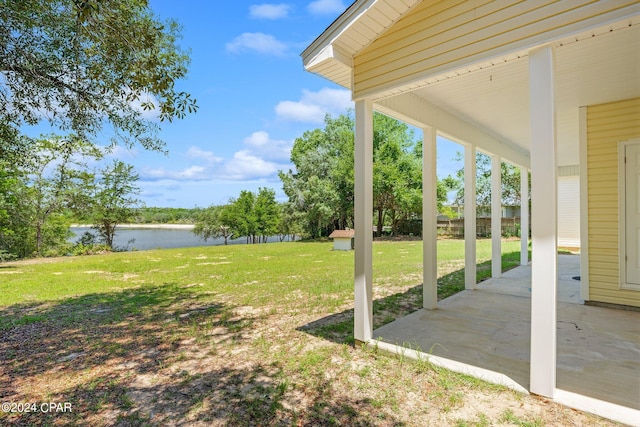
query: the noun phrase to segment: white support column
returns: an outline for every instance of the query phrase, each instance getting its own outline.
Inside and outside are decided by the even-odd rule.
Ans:
[[[354,317],[354,337],[356,341],[365,342],[371,339],[373,334],[372,291],[372,240],[373,218],[373,117],[372,101],[368,100],[358,100],[355,104],[355,146],[354,150],[355,160],[354,175],[355,187],[354,191],[355,237],[355,259],[354,278],[355,294]]]
[[[436,163],[436,129],[432,127],[423,128],[423,222],[422,226],[423,236],[423,307],[426,309],[437,309],[437,186]]]
[[[466,145],[464,156],[464,225],[465,247],[465,289],[470,290],[476,289],[476,148],[472,145]]]
[[[590,301],[589,270],[589,248],[588,205],[588,176],[587,137],[587,106],[579,107],[579,140],[580,178],[580,258],[580,269],[581,299],[585,301]]]
[[[492,247],[492,277],[496,278],[501,276],[502,271],[501,258],[501,237],[502,215],[502,203],[501,160],[500,156],[492,155],[491,160],[492,169],[491,170],[491,225]]]
[[[535,394],[553,398],[556,385],[557,281],[557,227],[556,138],[554,83],[554,48],[548,45],[529,51],[531,159],[532,189],[532,272],[530,389]]]
[[[528,169],[524,167],[520,167],[521,184],[521,188],[520,192],[521,196],[521,207],[520,211],[521,225],[521,265],[525,266],[528,265],[529,259],[528,254],[529,222],[529,206]]]

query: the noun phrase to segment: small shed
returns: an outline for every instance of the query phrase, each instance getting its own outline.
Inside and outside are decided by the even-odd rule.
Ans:
[[[355,231],[351,229],[347,229],[345,230],[334,230],[329,237],[333,239],[334,243],[334,250],[354,250],[354,239]]]

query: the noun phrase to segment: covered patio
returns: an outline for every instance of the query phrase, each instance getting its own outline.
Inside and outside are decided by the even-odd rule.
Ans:
[[[518,267],[505,273],[500,278],[491,278],[479,284],[477,290],[466,290],[439,302],[437,310],[422,309],[375,330],[374,339],[384,343],[411,348],[419,351],[452,369],[484,378],[524,392],[529,389],[530,325],[531,302],[530,297],[531,265]],[[557,336],[557,388],[631,408],[640,409],[640,312],[583,305],[580,296],[580,281],[573,279],[580,274],[579,255],[559,255],[559,261]],[[476,367],[496,373],[483,372],[479,376]],[[449,365],[448,361],[460,362]]]
[[[400,353],[424,357],[395,343],[410,345],[443,357],[431,359],[449,368],[511,385],[569,406],[640,427],[640,340],[638,312],[625,312],[623,308],[640,306],[640,29],[640,1],[580,1],[476,2],[408,0],[357,0],[302,53],[305,68],[349,89],[355,102],[354,191],[355,230],[354,337],[358,343],[381,346]],[[374,110],[422,129],[423,153],[423,310],[373,333],[373,292],[372,243]],[[500,230],[503,162],[519,167],[522,230],[528,230],[530,215],[532,261],[527,260],[528,233],[521,233],[522,277],[516,280],[501,272],[501,241],[499,233],[492,235],[492,281],[476,285],[476,152],[491,156],[491,229]],[[437,301],[437,135],[464,146],[465,291],[445,301]],[[562,268],[558,266],[558,229],[559,199],[565,200],[569,194],[558,192],[560,181],[569,175],[580,182],[571,193],[579,210],[571,225],[579,226],[580,249],[578,301],[564,301]],[[579,305],[580,300],[617,306],[618,310]],[[512,291],[509,280],[522,283],[515,296]]]

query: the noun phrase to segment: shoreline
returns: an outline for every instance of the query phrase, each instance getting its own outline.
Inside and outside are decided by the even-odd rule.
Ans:
[[[118,224],[115,229],[166,229],[187,230],[191,230],[196,226],[193,224]],[[90,228],[93,226],[90,224],[71,224],[70,227],[75,228]]]

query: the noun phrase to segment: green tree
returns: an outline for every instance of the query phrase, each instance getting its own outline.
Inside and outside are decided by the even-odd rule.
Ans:
[[[232,206],[231,211],[233,218],[231,226],[232,234],[239,237],[242,236],[246,237],[247,243],[255,242],[257,230],[257,220],[254,208],[256,196],[253,192],[247,190],[243,190],[237,199],[232,199],[229,201]]]
[[[259,188],[258,194],[255,199],[254,208],[254,212],[256,220],[256,232],[258,236],[263,243],[266,243],[269,236],[277,235],[280,216],[280,212],[278,204],[275,198],[275,190],[266,188]]]
[[[197,109],[196,103],[189,94],[176,90],[176,82],[186,75],[189,55],[179,47],[180,27],[174,20],[160,21],[153,13],[146,0],[65,0],[51,1],[29,0],[0,0],[0,68],[3,78],[0,84],[0,158],[6,158],[28,148],[18,130],[25,124],[32,125],[44,120],[64,132],[72,132],[82,140],[90,140],[99,134],[107,123],[112,125],[114,140],[130,145],[138,143],[146,148],[162,149],[164,145],[157,135],[158,124],[146,114],[149,110],[157,110],[160,120],[180,118]]]
[[[224,205],[222,206],[211,206],[201,211],[198,216],[193,231],[194,234],[201,237],[206,241],[211,238],[224,238],[224,244],[228,245],[228,238],[232,236],[232,232],[231,228],[233,220],[233,214],[230,205]]]
[[[382,233],[386,217],[392,228],[392,234],[397,235],[400,221],[408,219],[412,215],[420,215],[422,210],[422,182],[421,149],[417,150],[413,134],[405,124],[382,114],[374,114],[374,161],[373,176],[374,210],[376,214],[378,236]]]
[[[92,225],[106,245],[113,248],[113,241],[117,225],[128,222],[135,214],[135,207],[142,203],[134,197],[140,192],[137,182],[139,177],[134,171],[134,167],[116,159],[112,164],[103,169],[95,185],[95,189],[92,198],[91,216]]]
[[[487,207],[491,206],[491,157],[479,152],[476,155],[476,204],[480,207]],[[521,205],[520,177],[520,168],[505,162],[501,162],[501,199],[503,205]],[[455,199],[455,203],[459,205],[464,205],[464,168],[460,168],[456,173],[456,177],[448,177],[448,188],[456,191]],[[457,152],[455,160],[460,161],[463,159],[463,153]]]
[[[28,196],[28,189],[23,171],[14,163],[0,158],[0,252],[16,257],[24,257],[33,252],[33,239],[30,232],[32,228]]]
[[[281,209],[275,198],[275,190],[266,188],[260,188],[257,194],[244,189],[237,198],[231,198],[227,204],[222,206],[212,206],[202,211],[196,222],[194,233],[206,239],[211,238],[223,237],[226,245],[228,238],[238,238],[244,236],[247,243],[266,243],[268,237],[278,234],[281,229]]]
[[[65,137],[55,136],[44,136],[35,140],[30,148],[29,155],[24,157],[20,163],[16,164],[5,161],[1,162],[0,185],[3,191],[0,197],[0,244],[2,249],[21,257],[29,256],[34,253],[40,255],[65,245],[68,234],[69,217],[68,213],[86,189],[82,184],[90,175],[86,169],[86,160],[99,158],[101,154],[93,145],[73,135]]]
[[[92,144],[75,136],[61,137],[53,136],[39,139],[33,149],[36,154],[32,159],[28,172],[31,204],[32,220],[35,231],[35,252],[41,255],[46,233],[48,246],[57,246],[64,242],[68,236],[68,223],[63,222],[64,211],[72,206],[73,202],[79,198],[84,188],[82,184],[87,176],[85,158],[99,158],[102,153]]]
[[[353,118],[347,115],[341,115],[336,120],[327,115],[325,119],[325,128],[305,132],[302,137],[296,139],[291,154],[291,160],[296,170],[280,171],[279,176],[283,183],[283,188],[289,199],[290,206],[303,213],[305,218],[305,234],[313,238],[328,234],[332,229],[353,226]]]
[[[349,113],[334,119],[327,115],[324,128],[306,132],[295,141],[290,158],[296,169],[280,173],[284,190],[289,198],[289,203],[306,216],[306,234],[311,237],[326,235],[336,228],[353,227],[354,181],[354,121]],[[421,150],[416,150],[417,143],[407,125],[384,115],[374,113],[374,207],[379,232],[386,223],[391,223],[395,233],[400,221],[421,214]]]
[[[280,219],[278,223],[278,234],[282,242],[288,235],[291,241],[295,241],[296,237],[300,236],[304,233],[305,221],[306,217],[305,213],[297,209],[293,203],[289,202],[286,202],[280,205]]]

